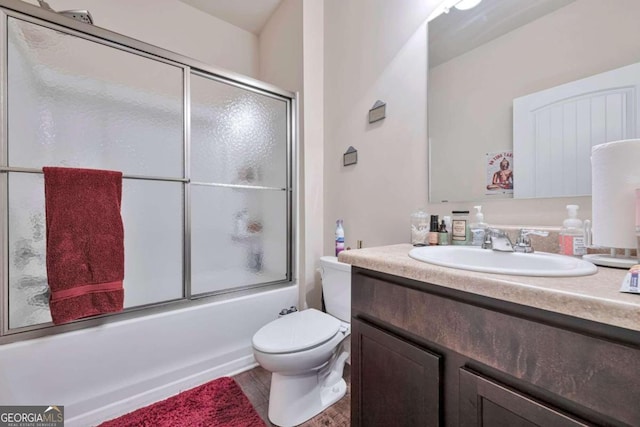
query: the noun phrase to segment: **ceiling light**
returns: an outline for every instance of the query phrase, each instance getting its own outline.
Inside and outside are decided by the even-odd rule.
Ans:
[[[453,7],[460,10],[467,10],[472,8],[478,5],[482,0],[446,0],[438,6],[431,14],[428,18],[428,23],[440,15],[444,13],[449,13],[450,9]]]
[[[478,5],[482,0],[462,0],[458,2],[453,6],[457,9],[462,10],[467,10],[472,8]]]

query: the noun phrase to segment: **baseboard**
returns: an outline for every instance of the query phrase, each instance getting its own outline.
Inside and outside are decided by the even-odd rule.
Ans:
[[[242,354],[230,361],[220,363],[220,357],[198,362],[147,380],[127,385],[117,390],[65,407],[65,414],[71,412],[77,414],[65,420],[65,427],[83,427],[94,426],[155,402],[160,401],[184,391],[223,376],[231,376],[257,366],[251,351],[247,354],[244,348]]]

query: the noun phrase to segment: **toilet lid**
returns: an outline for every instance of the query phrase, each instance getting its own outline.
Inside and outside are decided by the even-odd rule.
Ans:
[[[253,345],[256,350],[266,353],[286,353],[299,351],[319,345],[331,339],[339,330],[341,323],[338,319],[315,309],[309,309],[286,315],[263,326],[253,337]]]

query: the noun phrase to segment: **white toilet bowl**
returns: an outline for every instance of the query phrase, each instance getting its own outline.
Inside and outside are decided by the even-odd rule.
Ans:
[[[327,313],[312,309],[305,310],[286,315],[262,327],[253,337],[253,348],[256,361],[263,367],[272,373],[268,415],[271,422],[282,427],[288,427],[298,425],[318,414],[344,396],[346,392],[346,383],[342,377],[344,365],[349,356],[349,344],[347,338],[350,333],[350,305],[351,301],[350,274],[350,265],[338,262],[336,257],[321,257],[320,262],[320,271],[322,278],[323,292]]]
[[[313,308],[288,315],[267,324],[255,334],[253,339],[254,355],[258,363],[272,373],[269,407],[269,420],[279,426],[286,427],[298,425],[311,418],[344,396],[346,392],[346,384],[342,376],[345,362],[349,353],[342,351],[342,341],[350,334],[350,325]]]

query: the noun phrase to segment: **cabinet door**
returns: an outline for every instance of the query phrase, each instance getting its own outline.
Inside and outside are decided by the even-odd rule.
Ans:
[[[353,318],[352,327],[352,425],[370,427],[387,426],[440,426],[440,398],[441,380],[440,357],[382,330]]]
[[[498,383],[476,374],[462,367],[460,371],[460,399],[459,403],[460,419],[459,427],[477,427],[481,426],[502,427],[528,427],[543,426],[566,427],[585,426],[589,425],[569,416]]]

